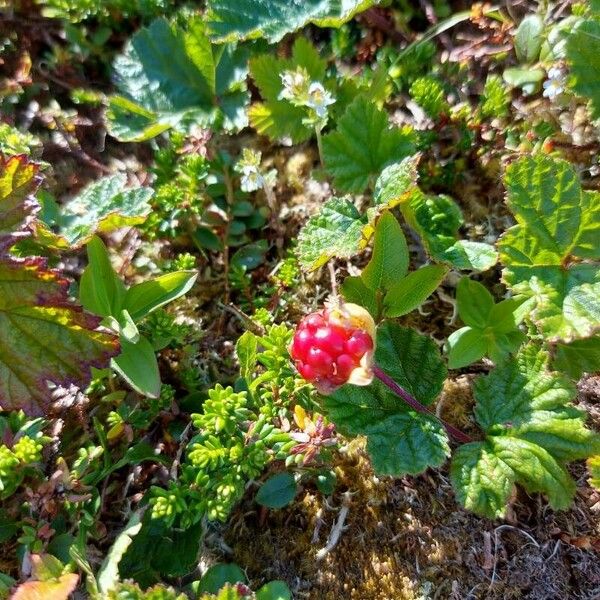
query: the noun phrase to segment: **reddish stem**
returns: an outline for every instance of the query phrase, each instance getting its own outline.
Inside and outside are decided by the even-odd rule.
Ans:
[[[460,443],[468,443],[473,441],[468,435],[455,427],[447,423],[442,419],[438,417],[434,411],[423,405],[397,383],[378,366],[374,365],[372,368],[374,375],[385,385],[405,402],[409,406],[416,411],[422,413],[429,414],[437,418],[443,425],[450,436]]]

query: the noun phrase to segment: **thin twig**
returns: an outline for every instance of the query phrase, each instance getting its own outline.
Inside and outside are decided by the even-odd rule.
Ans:
[[[348,514],[350,506],[350,498],[351,494],[349,492],[345,492],[343,496],[343,504],[338,515],[338,517],[331,531],[325,546],[316,553],[316,560],[319,561],[325,558],[329,552],[335,548],[344,529],[344,524]]]

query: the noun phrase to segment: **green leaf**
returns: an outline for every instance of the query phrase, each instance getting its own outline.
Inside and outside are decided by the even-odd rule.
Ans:
[[[31,194],[37,186],[37,167],[28,162],[24,156],[16,156],[5,160],[0,157],[0,408],[4,410],[23,410],[27,415],[44,415],[52,400],[48,382],[61,386],[76,385],[84,389],[91,379],[91,366],[103,368],[118,351],[118,342],[115,336],[97,330],[100,320],[84,312],[70,300],[67,293],[69,282],[54,271],[48,270],[43,259],[35,257],[16,259],[6,251],[18,241],[27,236],[27,230],[32,224],[38,206]]]
[[[470,327],[464,327],[450,334],[447,342],[448,348],[448,368],[455,369],[461,368],[478,361],[486,355],[488,348],[488,341],[480,329],[474,329]]]
[[[373,201],[376,207],[392,208],[399,204],[411,194],[417,187],[418,174],[417,170],[419,155],[404,158],[401,162],[392,164],[383,169],[376,181],[373,196]]]
[[[202,593],[216,594],[228,583],[233,584],[240,583],[244,583],[248,580],[241,568],[236,563],[221,563],[212,566],[204,574],[200,580],[197,592]]]
[[[268,248],[268,244],[267,240],[259,240],[259,241],[243,246],[235,252],[231,259],[231,265],[237,267],[243,268],[246,270],[252,270],[264,263]]]
[[[269,478],[265,482],[260,488],[256,496],[257,503],[268,508],[275,509],[279,509],[291,503],[295,497],[297,492],[297,485],[294,476],[289,473],[280,473]]]
[[[286,34],[295,31],[310,23],[325,27],[338,27],[350,19],[357,13],[367,9],[373,4],[373,0],[306,0],[299,3],[282,0],[208,0],[208,18],[212,37],[219,41],[228,41],[262,37],[266,37],[272,44],[278,41]]]
[[[491,444],[484,442],[474,442],[459,446],[453,453],[451,468],[451,478],[459,503],[467,509],[477,514],[493,518],[498,518],[504,516],[507,504],[514,490],[515,474],[509,466],[497,456]]]
[[[104,560],[97,576],[97,583],[99,590],[102,594],[106,594],[117,586],[119,582],[119,576],[118,565],[127,549],[131,544],[134,536],[138,534],[142,525],[140,512],[135,512],[130,518],[124,530],[120,532],[113,543]]]
[[[384,299],[384,312],[386,317],[398,317],[407,314],[422,305],[425,301],[438,287],[448,271],[447,267],[443,265],[426,265],[417,270],[410,273],[390,288]]]
[[[567,374],[574,380],[579,380],[583,373],[595,373],[600,371],[600,337],[597,336],[580,340],[575,340],[571,343],[565,344],[560,343],[556,345],[556,353],[553,365],[554,368]]]
[[[542,43],[542,36],[544,28],[543,19],[538,15],[533,14],[527,16],[522,20],[517,29],[514,42],[516,55],[519,61],[530,63],[536,61],[539,55]]]
[[[86,244],[96,232],[108,233],[123,227],[130,227],[144,222],[151,209],[148,201],[154,193],[151,188],[143,188],[125,189],[126,177],[123,173],[100,179],[90,184],[74,198],[62,207],[58,218],[59,232],[55,233],[49,229],[48,224],[39,222],[36,229],[37,238],[42,243],[54,248],[76,248]]]
[[[135,344],[121,337],[121,353],[116,357],[112,359],[112,366],[134,390],[150,398],[158,398],[160,394],[161,381],[156,356],[152,345],[145,337],[141,336]]]
[[[416,188],[409,196],[404,198],[400,205],[403,214],[409,225],[419,234],[427,251],[431,257],[439,261],[446,262],[459,269],[481,271],[491,268],[497,262],[497,254],[493,247],[487,244],[465,240],[457,240],[458,231],[463,222],[463,217],[459,207],[452,199],[445,195],[433,196],[427,196]]]
[[[456,297],[458,313],[463,322],[467,325],[481,329],[487,327],[490,323],[490,314],[495,304],[493,297],[487,289],[481,284],[466,277],[462,277],[458,284]]]
[[[430,466],[441,466],[449,454],[448,442],[443,426],[434,416],[412,412],[401,399],[377,380],[365,388],[347,384],[324,398],[323,402],[330,418],[341,432],[351,435],[365,435],[367,439],[367,450],[371,458],[375,472],[381,475],[400,476],[404,474],[419,474]]]
[[[577,24],[567,38],[566,51],[567,58],[570,64],[570,70],[573,80],[573,89],[579,94],[590,100],[590,113],[593,120],[600,119],[600,22],[596,19],[587,19]]]
[[[379,311],[378,292],[366,286],[361,276],[350,276],[345,278],[341,286],[341,292],[347,302],[354,303],[366,308],[373,317],[377,319]]]
[[[256,366],[257,355],[258,351],[258,337],[253,333],[247,330],[238,340],[236,344],[236,353],[240,367],[240,373],[241,377],[245,378],[248,383],[251,382]]]
[[[402,327],[394,322],[386,321],[377,329],[377,345],[375,355],[375,362],[400,385],[417,399],[420,403],[427,405],[432,403],[441,391],[447,372],[437,347],[431,339],[421,335],[409,328]]]
[[[177,528],[168,528],[161,519],[150,519],[149,510],[144,518],[141,531],[136,535],[119,564],[119,569],[122,579],[133,578],[144,587],[151,585],[166,577],[182,577],[194,570],[197,566],[202,534],[202,522],[184,530]]]
[[[571,501],[575,486],[563,465],[567,461],[585,458],[600,451],[600,436],[585,428],[584,414],[570,404],[576,393],[574,386],[565,376],[548,370],[548,355],[531,343],[520,351],[514,360],[505,361],[487,376],[478,378],[474,386],[476,403],[475,414],[478,422],[487,435],[486,441],[458,451],[452,469],[452,478],[460,501],[480,514],[492,517],[504,515],[504,510],[501,505],[508,497],[505,492],[511,481],[522,485],[530,492],[542,492],[547,495],[552,506],[557,509],[566,508]],[[485,473],[489,473],[491,464],[495,465],[492,481],[482,482]],[[513,475],[506,475],[508,466]],[[494,489],[494,479],[499,486]]]
[[[592,335],[600,323],[600,270],[597,263],[581,263],[573,258],[600,259],[600,195],[596,192],[584,192],[572,166],[565,161],[545,155],[520,158],[507,168],[505,179],[508,192],[508,203],[518,223],[502,236],[498,245],[504,266],[503,279],[516,295],[521,294],[534,300],[529,318],[550,341],[567,341]]]
[[[88,265],[81,276],[79,294],[80,300],[85,309],[102,317],[112,316],[118,318],[121,312],[126,292],[125,286],[112,267],[107,249],[99,237],[94,237],[87,243]]]
[[[408,247],[401,226],[392,214],[386,211],[378,220],[375,229],[372,258],[361,274],[362,280],[370,290],[388,289],[396,282],[404,278],[407,272],[409,260]]]
[[[323,158],[326,171],[333,177],[335,186],[345,192],[361,193],[370,185],[374,183],[376,178],[387,164],[401,160],[414,152],[414,135],[411,129],[390,128],[387,114],[364,96],[357,96],[355,100],[348,106],[343,116],[338,120],[337,129],[323,137]]]
[[[204,126],[221,125],[228,130],[238,130],[247,124],[244,109],[248,99],[245,86],[247,55],[245,49],[232,46],[217,46],[212,44],[205,33],[205,25],[201,18],[192,18],[185,29],[171,24],[165,19],[160,18],[135,33],[127,44],[123,53],[114,62],[114,76],[119,94],[111,99],[108,115],[109,132],[122,141],[142,141],[175,126],[185,131],[196,125]]]
[[[256,600],[292,600],[292,595],[286,583],[280,580],[276,580],[268,583],[261,587],[256,593]]]
[[[366,223],[366,219],[362,216],[350,200],[343,198],[333,198],[324,204],[320,213],[310,218],[300,233],[298,240],[298,255],[300,263],[305,270],[314,270],[325,264],[331,257],[349,258],[358,253],[364,246],[362,230]]]
[[[178,271],[162,275],[154,279],[137,284],[129,288],[126,292],[123,301],[123,306],[130,314],[133,320],[137,322],[155,310],[187,293],[193,286],[197,278],[197,273],[193,271]]]

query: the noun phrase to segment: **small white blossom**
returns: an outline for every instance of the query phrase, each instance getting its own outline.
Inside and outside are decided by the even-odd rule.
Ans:
[[[285,71],[281,76],[283,88],[278,97],[280,99],[290,100],[293,103],[301,104],[306,95],[309,84],[309,78],[308,73],[304,68],[299,68],[295,71]]]
[[[312,82],[309,87],[308,92],[308,99],[305,105],[313,109],[318,117],[322,119],[327,116],[327,107],[335,102],[335,99],[330,92],[328,92],[320,82]]]
[[[553,99],[563,93],[565,89],[565,75],[561,68],[553,67],[548,70],[548,79],[543,84],[544,91],[543,92],[543,96],[548,98]]]
[[[267,185],[270,186],[274,185],[276,178],[276,170],[271,170],[265,174],[261,168],[261,152],[246,148],[243,150],[242,157],[235,165],[234,170],[240,173],[240,186],[243,192],[252,192],[263,188]]]

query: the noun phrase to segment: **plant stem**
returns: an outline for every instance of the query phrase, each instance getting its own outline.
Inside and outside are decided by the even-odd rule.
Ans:
[[[437,418],[443,425],[450,436],[460,443],[468,443],[473,441],[467,434],[447,423],[436,415],[434,411],[423,405],[397,383],[378,366],[374,364],[373,369],[374,375],[385,385],[396,394],[409,406],[416,411],[422,413],[429,414]]]
[[[315,128],[318,150],[320,163],[322,168],[324,168],[323,155],[322,141],[322,137],[321,132],[322,126],[317,125]]]

